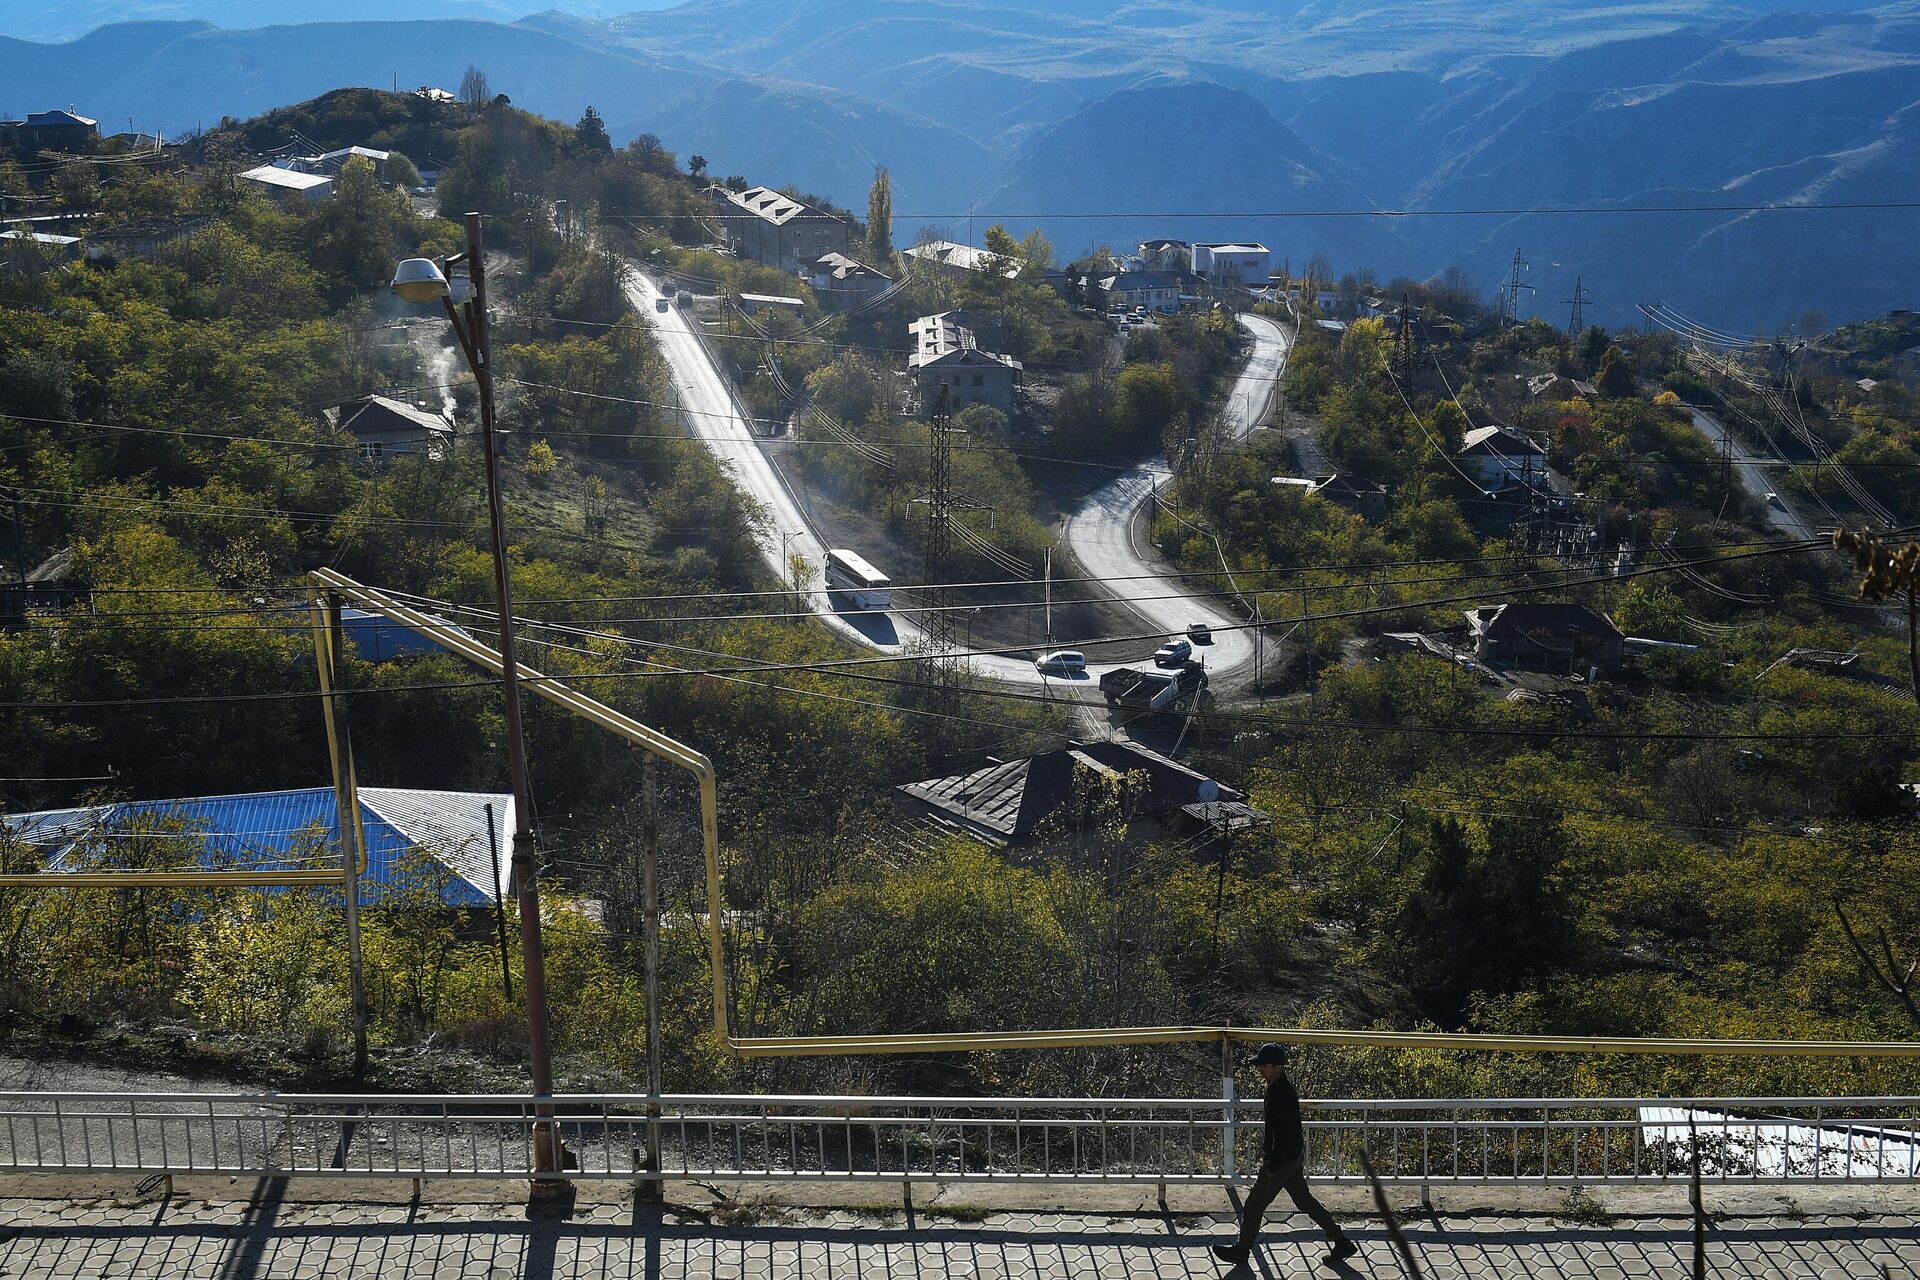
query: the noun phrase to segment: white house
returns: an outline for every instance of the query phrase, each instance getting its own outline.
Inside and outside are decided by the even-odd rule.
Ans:
[[[1467,432],[1457,458],[1463,467],[1474,472],[1486,489],[1500,489],[1512,484],[1532,486],[1545,480],[1547,459],[1544,450],[1526,437],[1498,425],[1490,425]]]
[[[1219,283],[1231,283],[1257,288],[1267,284],[1271,267],[1271,252],[1265,245],[1254,242],[1204,243],[1195,242],[1191,247],[1192,267],[1194,273]]]
[[[265,165],[244,172],[239,176],[278,199],[315,201],[331,198],[334,191],[334,179],[325,175],[304,173],[269,165]]]
[[[944,240],[935,240],[901,250],[904,257],[926,265],[942,268],[956,278],[963,278],[967,272],[996,270],[1008,279],[1018,276],[1024,264],[1018,259],[1009,260],[987,250]]]

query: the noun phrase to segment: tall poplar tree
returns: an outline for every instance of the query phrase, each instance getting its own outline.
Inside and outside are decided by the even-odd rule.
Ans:
[[[869,264],[882,271],[887,271],[894,255],[891,236],[892,204],[889,172],[883,165],[876,169],[875,176],[870,192],[868,210],[868,238],[866,252]]]

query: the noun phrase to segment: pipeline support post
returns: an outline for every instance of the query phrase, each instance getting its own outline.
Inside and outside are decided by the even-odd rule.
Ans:
[[[657,788],[658,760],[652,753],[642,753],[643,833],[642,889],[644,922],[647,1082],[645,1170],[657,1175],[662,1165],[661,1134],[662,1054],[659,999],[660,923]],[[642,1182],[636,1194],[639,1200],[656,1203],[664,1199],[664,1188],[657,1176]]]
[[[337,593],[315,593],[312,605],[316,669],[322,693],[321,701],[334,789],[342,859],[341,882],[344,919],[347,932],[355,1080],[364,1079],[368,1061],[367,1016],[359,919],[358,879],[365,864],[365,842],[358,801],[347,709],[338,687],[345,649],[342,605]]]

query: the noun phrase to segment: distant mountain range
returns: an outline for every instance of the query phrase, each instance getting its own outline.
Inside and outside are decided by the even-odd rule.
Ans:
[[[631,0],[586,0],[521,18],[526,0],[332,0],[272,5],[277,26],[246,29],[266,6],[246,0],[51,0],[30,17],[1,20],[14,34],[50,33],[90,15],[184,14],[204,21],[120,24],[59,45],[0,38],[0,114],[71,103],[111,124],[174,132],[300,100],[344,84],[454,87],[470,62],[519,105],[569,121],[594,104],[619,140],[652,131],[680,154],[703,153],[714,171],[807,188],[859,209],[875,163],[894,170],[900,240],[924,224],[975,237],[996,217],[1043,228],[1063,254],[1155,236],[1262,240],[1297,268],[1317,252],[1344,269],[1425,276],[1455,262],[1489,288],[1519,249],[1531,263],[1532,305],[1553,316],[1580,276],[1607,320],[1631,320],[1634,301],[1657,296],[1724,329],[1771,327],[1816,309],[1837,320],[1913,304],[1920,288],[1913,210],[1749,211],[1750,207],[1902,203],[1919,199],[1920,0],[1871,8],[1806,0],[1763,0],[1736,7],[1710,0],[1165,0],[705,0],[637,13]]]

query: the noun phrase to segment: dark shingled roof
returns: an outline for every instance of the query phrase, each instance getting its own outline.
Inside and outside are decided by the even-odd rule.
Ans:
[[[1244,795],[1137,743],[1103,741],[1080,744],[1018,760],[992,764],[972,772],[900,785],[895,790],[951,820],[1003,841],[1025,837],[1072,798],[1076,768],[1113,778],[1137,772],[1146,774],[1149,791],[1142,808],[1149,813],[1164,813],[1193,804],[1244,801]]]

